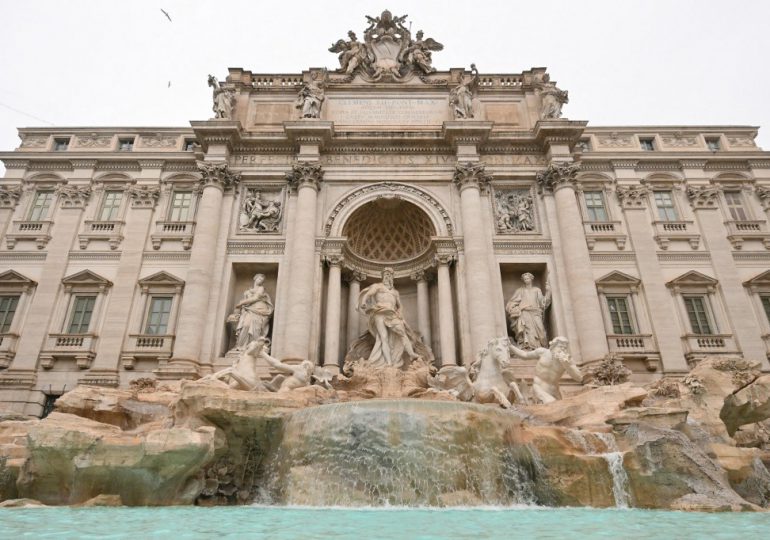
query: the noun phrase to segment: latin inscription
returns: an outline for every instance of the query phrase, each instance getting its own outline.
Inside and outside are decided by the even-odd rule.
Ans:
[[[395,154],[328,154],[319,156],[323,166],[347,165],[362,166],[419,166],[442,165],[455,165],[456,157],[452,155],[430,154],[417,154],[413,155]],[[283,166],[290,165],[296,161],[295,155],[286,154],[237,154],[231,157],[231,165],[237,167],[249,167],[271,165]],[[488,165],[530,165],[537,166],[546,164],[545,156],[533,154],[492,154],[482,156],[481,160]]]
[[[448,101],[444,99],[411,98],[407,99],[349,98],[330,98],[327,103],[324,117],[340,125],[439,125],[443,122],[450,119]]]

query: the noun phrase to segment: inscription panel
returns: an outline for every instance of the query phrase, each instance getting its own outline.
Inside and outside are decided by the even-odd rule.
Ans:
[[[321,164],[325,166],[332,166],[336,165],[345,166],[353,165],[366,166],[423,166],[436,165],[451,166],[456,163],[456,157],[448,154],[362,154],[321,154],[320,159]],[[234,154],[230,159],[230,164],[235,167],[244,168],[270,165],[283,166],[290,165],[296,161],[296,156],[288,154]],[[547,163],[546,157],[539,154],[488,154],[482,156],[482,160],[488,165],[497,166],[502,165],[541,166]]]
[[[340,98],[328,97],[325,109],[325,118],[341,125],[440,125],[445,121],[450,120],[450,112],[447,99],[435,98]]]

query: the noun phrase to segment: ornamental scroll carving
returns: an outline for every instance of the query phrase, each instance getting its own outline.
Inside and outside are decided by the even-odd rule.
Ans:
[[[61,185],[56,191],[62,208],[85,208],[91,195],[91,188],[88,186],[83,186]]]
[[[204,186],[213,185],[225,189],[236,186],[240,181],[240,173],[231,172],[226,162],[211,162],[197,161],[196,165],[202,177],[201,180]]]
[[[650,186],[640,185],[638,186],[618,186],[616,190],[617,196],[622,208],[625,209],[641,209],[646,208],[648,199],[651,192]]]
[[[761,205],[764,210],[770,210],[770,187],[756,186],[755,189],[757,195],[760,201]]]
[[[691,204],[695,209],[716,208],[717,206],[717,198],[720,191],[718,187],[710,186],[703,186],[697,187],[688,185],[686,193]]]
[[[480,187],[485,187],[493,177],[485,171],[485,164],[481,162],[466,162],[456,164],[453,180],[461,190],[465,187],[473,186]]]
[[[126,192],[131,200],[131,204],[133,208],[154,208],[158,200],[160,192],[160,188],[157,186],[131,186],[126,189]]]
[[[529,189],[517,189],[519,190],[495,191],[496,226],[497,232],[503,234],[529,232],[535,230],[534,199]]]
[[[112,135],[101,136],[94,133],[90,135],[84,136],[80,136],[76,138],[76,142],[78,147],[89,148],[105,148],[110,146],[112,141]]]
[[[282,206],[280,201],[273,197],[265,198],[259,189],[248,188],[245,193],[241,207],[239,219],[239,229],[243,232],[269,233],[278,231],[282,216]]]
[[[580,170],[580,165],[570,162],[558,162],[556,163],[551,163],[546,170],[537,173],[536,179],[541,191],[553,191],[562,185],[575,182],[577,174]]]
[[[291,171],[286,174],[286,179],[291,189],[296,189],[306,185],[318,190],[320,186],[320,182],[323,180],[324,172],[320,162],[300,162],[294,164]]]
[[[15,208],[19,200],[22,193],[22,188],[19,186],[2,186],[0,189],[0,208]]]

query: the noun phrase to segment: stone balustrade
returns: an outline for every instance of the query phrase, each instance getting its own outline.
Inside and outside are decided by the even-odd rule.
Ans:
[[[155,231],[151,236],[152,245],[154,249],[160,249],[162,241],[181,241],[182,245],[185,250],[189,249],[192,245],[196,222],[190,221],[157,221]]]

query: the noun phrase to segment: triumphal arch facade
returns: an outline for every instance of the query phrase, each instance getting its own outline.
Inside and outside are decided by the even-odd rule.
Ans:
[[[352,31],[331,45],[330,67],[270,75],[233,67],[222,81],[209,75],[214,116],[182,128],[21,128],[19,149],[0,154],[7,169],[0,191],[0,406],[36,415],[59,394],[79,384],[123,386],[142,376],[166,380],[200,377],[227,366],[252,339],[268,338],[273,356],[289,363],[308,360],[334,374],[378,347],[376,323],[401,337],[404,348],[437,366],[469,365],[491,339],[506,336],[522,350],[546,347],[555,336],[565,336],[574,361],[586,368],[608,358],[619,358],[639,381],[686,373],[688,366],[710,355],[751,358],[767,369],[770,346],[770,155],[755,145],[756,128],[748,126],[589,126],[587,121],[566,119],[568,96],[542,67],[501,75],[468,68],[438,69],[442,37],[411,32],[403,17],[386,12],[371,18],[360,37]],[[379,317],[367,291],[378,282],[398,291],[398,307]]]

